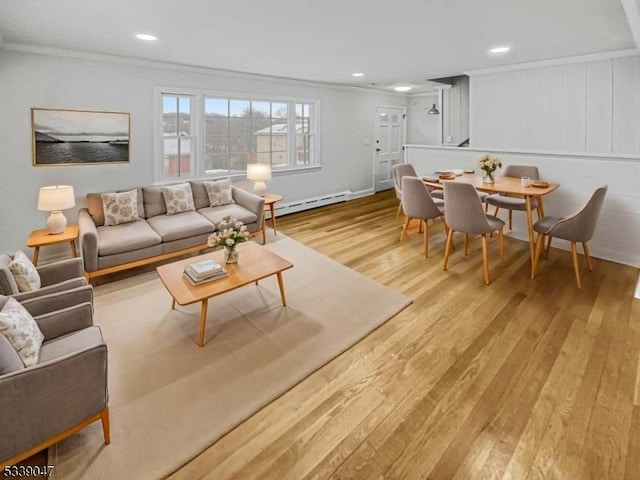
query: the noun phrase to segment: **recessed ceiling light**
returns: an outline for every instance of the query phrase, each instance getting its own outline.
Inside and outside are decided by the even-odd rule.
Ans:
[[[412,87],[410,86],[398,86],[394,87],[394,90],[400,92],[406,92],[412,90]]]
[[[140,40],[152,42],[153,41],[157,41],[157,37],[153,35],[149,34],[139,33],[141,34],[136,34],[136,38],[137,38]]]
[[[511,47],[507,46],[499,46],[490,49],[490,53],[505,53],[509,51]]]
[[[362,77],[365,75],[362,73],[353,73],[352,76],[355,77]]]

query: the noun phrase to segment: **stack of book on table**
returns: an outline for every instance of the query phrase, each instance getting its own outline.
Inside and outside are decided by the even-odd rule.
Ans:
[[[206,260],[188,265],[184,270],[183,275],[190,284],[195,286],[228,276],[228,272],[219,264],[212,260]]]

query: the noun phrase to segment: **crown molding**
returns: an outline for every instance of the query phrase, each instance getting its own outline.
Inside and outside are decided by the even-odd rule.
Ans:
[[[640,0],[621,0],[622,5],[637,49],[640,49]]]
[[[267,81],[275,83],[292,83],[301,85],[328,88],[346,91],[354,91],[362,93],[375,93],[399,97],[406,97],[407,93],[401,93],[368,87],[337,84],[333,83],[292,78],[221,69],[184,64],[165,62],[113,55],[102,54],[34,45],[14,43],[4,43],[0,42],[0,47],[5,50],[71,58],[149,68],[153,68],[190,73],[213,75],[229,78]]]
[[[570,57],[518,64],[462,72],[468,76],[481,75],[495,73],[499,73],[517,70],[563,65],[577,63],[582,63],[640,55],[640,49],[630,49],[618,51],[600,53],[578,56]]]

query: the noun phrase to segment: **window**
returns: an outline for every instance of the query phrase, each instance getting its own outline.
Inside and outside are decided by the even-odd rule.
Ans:
[[[243,174],[250,163],[263,163],[271,165],[272,170],[298,168],[315,165],[316,121],[317,102],[308,101],[238,98],[210,95],[205,93],[181,94],[162,92],[162,156],[163,160],[162,177],[165,178]]]

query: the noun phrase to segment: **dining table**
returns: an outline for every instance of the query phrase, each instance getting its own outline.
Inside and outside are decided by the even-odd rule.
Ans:
[[[427,180],[423,176],[423,180],[426,185],[434,189],[443,189],[443,184],[450,181],[470,183],[479,191],[491,194],[501,194],[515,197],[524,198],[526,206],[526,216],[528,231],[531,268],[533,267],[535,252],[535,243],[533,225],[532,198],[537,199],[537,211],[539,219],[544,217],[543,196],[555,190],[559,187],[559,183],[543,182],[540,183],[532,181],[529,186],[523,186],[520,177],[511,177],[499,175],[494,175],[494,183],[485,183],[481,175],[474,173],[465,173],[449,180],[443,179],[436,181]],[[446,204],[445,206],[445,219],[446,217]]]

